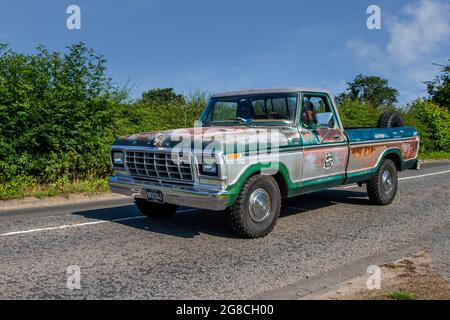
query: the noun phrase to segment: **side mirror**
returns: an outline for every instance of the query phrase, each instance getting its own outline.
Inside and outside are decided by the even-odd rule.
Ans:
[[[331,112],[326,112],[322,113],[317,113],[315,116],[316,120],[318,125],[329,127],[330,122],[333,116],[333,113]]]

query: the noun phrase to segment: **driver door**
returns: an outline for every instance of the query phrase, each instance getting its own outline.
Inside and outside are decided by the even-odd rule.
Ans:
[[[341,185],[345,179],[345,172],[348,155],[348,148],[343,130],[340,126],[333,104],[327,94],[311,93],[303,93],[301,101],[301,109],[299,125],[299,130],[303,144],[303,161],[302,184],[305,186],[309,186],[313,189],[319,189]],[[318,119],[323,122],[325,118],[330,120],[326,123],[318,123]]]

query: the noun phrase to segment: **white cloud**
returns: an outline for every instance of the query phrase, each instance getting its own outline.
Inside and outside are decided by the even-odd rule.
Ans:
[[[381,49],[377,44],[370,43],[360,40],[356,39],[352,39],[347,42],[346,47],[353,52],[353,53],[358,59],[362,60],[369,65],[370,68],[378,71],[379,72],[386,72],[386,68],[387,66],[384,62],[382,58],[384,54]]]
[[[430,80],[437,71],[432,62],[446,62],[449,57],[444,55],[450,47],[450,4],[441,0],[421,0],[405,6],[404,5],[401,17],[390,17],[385,25],[389,38],[388,42],[384,45],[377,44],[355,39],[349,40],[346,45],[355,57],[366,64],[371,72],[375,72],[387,78],[392,82],[400,86],[400,100],[404,102],[409,100],[411,96],[421,96],[425,94],[423,81]]]
[[[418,62],[436,51],[441,44],[447,42],[450,37],[450,4],[436,1],[427,0],[423,0],[418,3],[405,6],[403,11],[407,18],[403,20],[396,19],[387,24],[391,38],[387,48],[389,53],[395,60],[403,65],[407,65]]]

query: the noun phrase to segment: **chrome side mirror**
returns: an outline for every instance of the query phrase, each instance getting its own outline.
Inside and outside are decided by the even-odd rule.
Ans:
[[[329,127],[330,122],[333,116],[333,113],[331,112],[326,112],[322,113],[317,113],[315,116],[316,120],[318,125]]]

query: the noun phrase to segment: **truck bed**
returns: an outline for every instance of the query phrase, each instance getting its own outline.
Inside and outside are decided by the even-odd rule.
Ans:
[[[411,138],[418,135],[417,129],[413,127],[399,127],[395,128],[345,128],[344,131],[348,138],[350,144],[354,143],[377,142],[381,142],[387,140],[407,138]]]

